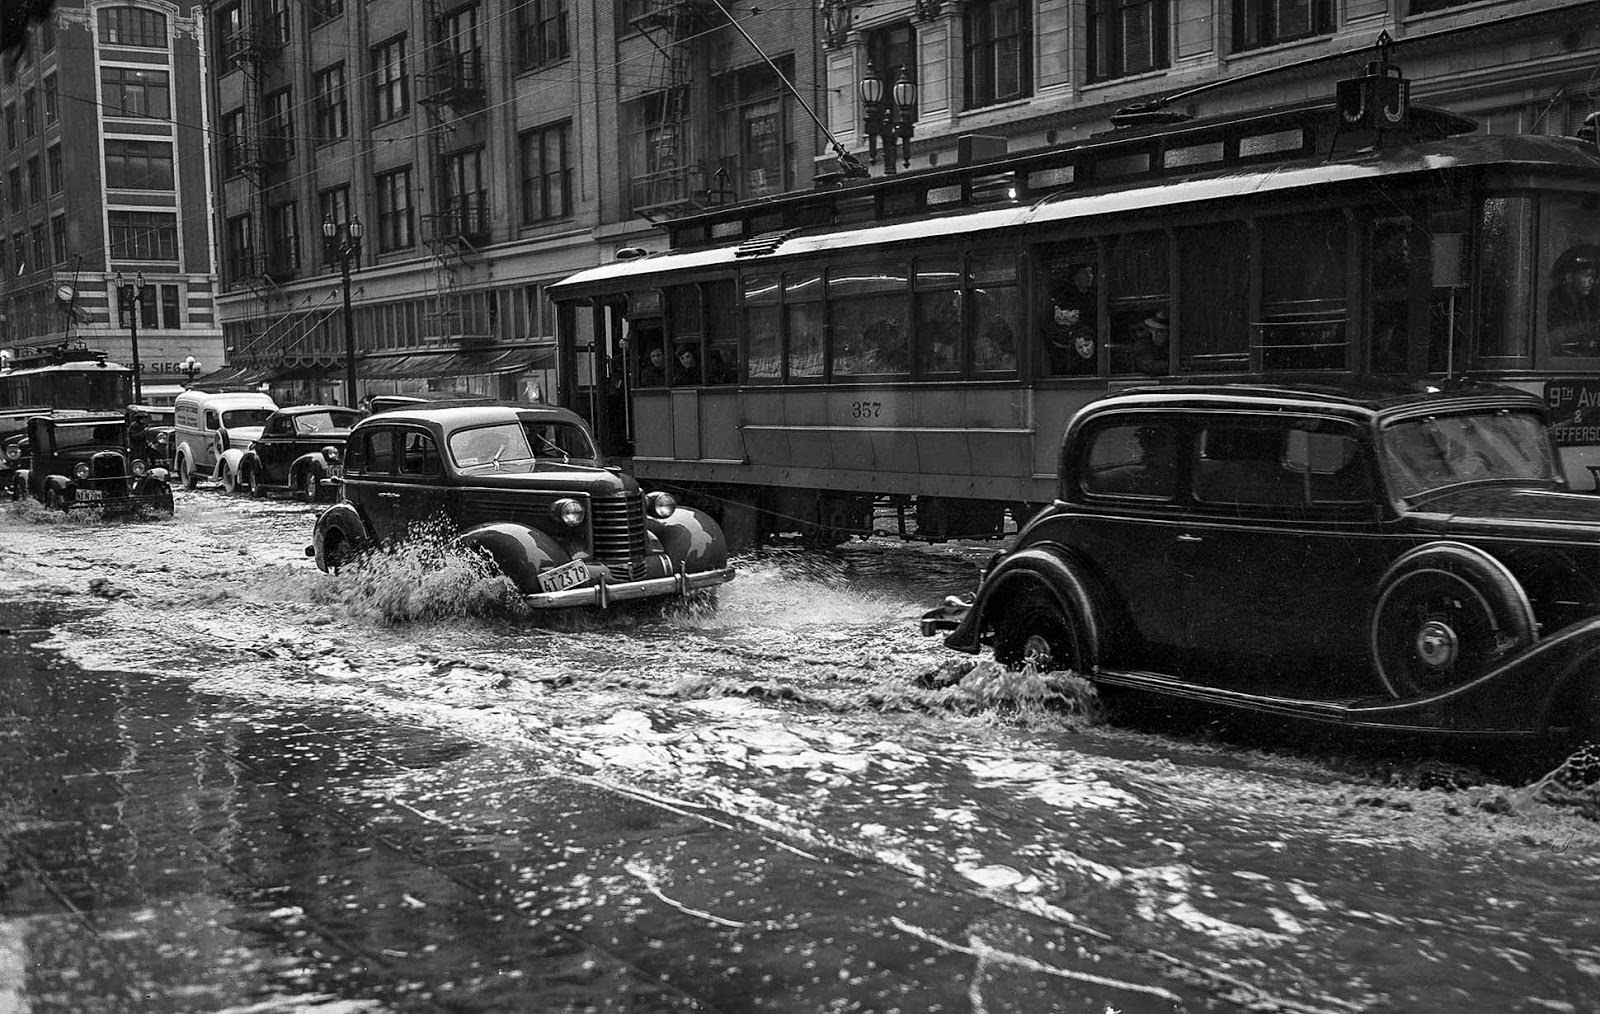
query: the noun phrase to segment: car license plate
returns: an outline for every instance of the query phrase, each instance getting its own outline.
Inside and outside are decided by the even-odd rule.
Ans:
[[[104,501],[104,492],[100,490],[80,489],[75,492],[75,499],[80,502]]]
[[[558,567],[539,573],[538,578],[540,588],[546,592],[556,592],[576,587],[588,580],[589,572],[586,563],[582,560],[574,560]]]

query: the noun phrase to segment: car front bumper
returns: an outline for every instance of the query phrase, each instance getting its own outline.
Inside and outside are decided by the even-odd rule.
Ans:
[[[724,584],[733,579],[735,572],[731,566],[722,569],[690,573],[678,573],[666,577],[624,582],[611,581],[602,577],[595,583],[556,592],[529,593],[523,596],[523,601],[532,608],[561,608],[589,606],[607,608],[616,603],[671,596],[685,597],[692,591]]]

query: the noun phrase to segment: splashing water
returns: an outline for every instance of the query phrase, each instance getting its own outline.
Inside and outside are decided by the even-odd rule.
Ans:
[[[520,599],[512,583],[500,573],[486,555],[460,547],[449,533],[438,525],[414,529],[411,539],[392,547],[371,551],[319,588],[317,600],[339,606],[355,618],[392,625],[454,617],[507,617],[521,613]]]

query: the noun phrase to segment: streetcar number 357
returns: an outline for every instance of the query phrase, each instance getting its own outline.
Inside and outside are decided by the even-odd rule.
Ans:
[[[876,401],[853,401],[851,411],[852,417],[858,419],[875,419],[881,416],[883,403]]]

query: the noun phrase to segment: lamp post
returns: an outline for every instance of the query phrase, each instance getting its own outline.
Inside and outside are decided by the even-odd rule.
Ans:
[[[136,276],[133,284],[127,284],[122,273],[118,271],[116,278],[119,308],[127,309],[130,331],[134,403],[142,405],[142,371],[138,343],[138,323],[145,296],[145,282],[141,271]]]
[[[905,167],[909,167],[910,144],[916,118],[917,88],[907,69],[902,67],[897,80],[892,87],[886,86],[885,80],[878,75],[872,63],[868,62],[865,74],[857,84],[864,110],[864,131],[869,139],[869,162],[876,162],[880,138],[885,152],[885,174],[896,174],[897,148]]]
[[[178,367],[186,374],[186,387],[191,386],[196,376],[203,368],[203,364],[193,356],[189,354]]]
[[[360,258],[362,227],[358,217],[353,217],[342,226],[334,222],[330,214],[322,224],[325,252],[328,261],[339,260],[342,275],[346,378],[346,405],[353,408],[357,403],[357,380],[355,360],[355,346],[351,308],[351,262]]]

